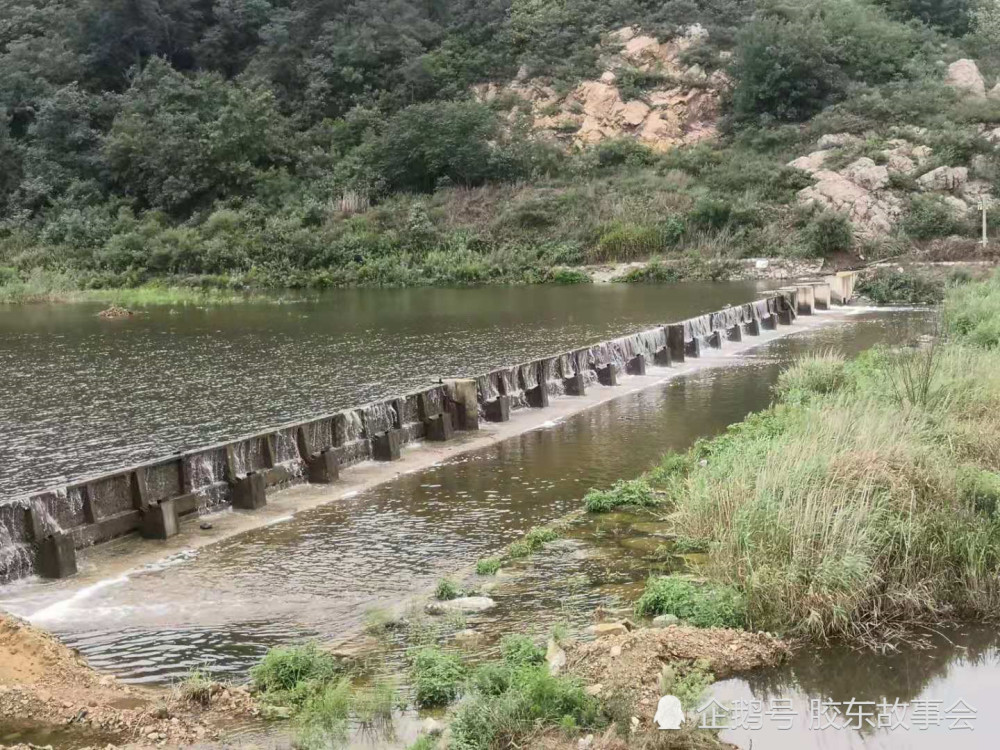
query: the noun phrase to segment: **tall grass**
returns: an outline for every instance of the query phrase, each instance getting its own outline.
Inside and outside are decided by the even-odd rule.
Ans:
[[[947,305],[949,326],[959,340],[904,351],[875,350],[848,364],[828,353],[801,361],[782,376],[777,389],[779,403],[694,449],[691,470],[675,484],[673,518],[679,534],[709,541],[712,552],[703,572],[713,581],[735,587],[744,597],[748,626],[821,638],[840,637],[878,645],[903,637],[916,624],[948,619],[991,618],[1000,615],[1000,519],[996,514],[1000,486],[1000,353],[982,332],[1000,324],[1000,283],[994,281],[951,290]]]

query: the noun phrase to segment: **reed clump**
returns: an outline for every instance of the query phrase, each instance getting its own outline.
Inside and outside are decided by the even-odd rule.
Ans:
[[[686,475],[673,478],[670,514],[678,535],[706,541],[710,554],[701,571],[713,584],[729,586],[740,594],[748,627],[825,639],[840,638],[880,647],[911,635],[915,626],[944,620],[991,619],[1000,614],[1000,355],[990,331],[1000,331],[1000,282],[996,279],[950,290],[946,306],[944,340],[895,349],[876,349],[849,363],[829,352],[803,359],[780,377],[775,405],[692,449]]]

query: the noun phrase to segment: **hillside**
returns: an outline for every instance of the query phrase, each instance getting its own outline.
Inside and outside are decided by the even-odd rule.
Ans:
[[[935,259],[978,257],[979,200],[990,202],[1000,166],[1000,0],[814,0],[792,4],[730,0],[435,0],[342,0],[333,3],[275,0],[4,0],[0,33],[0,300],[80,288],[134,286],[148,282],[228,288],[581,280],[572,266],[660,257],[673,262],[634,274],[635,278],[719,277],[741,257],[831,258],[840,264],[903,255]]]

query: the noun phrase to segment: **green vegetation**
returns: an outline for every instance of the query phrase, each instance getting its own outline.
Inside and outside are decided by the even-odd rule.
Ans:
[[[877,645],[905,638],[914,624],[959,619],[992,619],[998,615],[1000,568],[1000,524],[996,515],[1000,492],[1000,425],[995,418],[1000,398],[1000,276],[947,289],[943,342],[899,349],[875,349],[850,362],[830,353],[805,358],[782,375],[776,390],[777,404],[691,449],[684,472],[671,474],[670,518],[679,536],[708,542],[710,554],[698,567],[704,583],[673,576],[653,577],[635,608],[638,614],[672,613],[698,625],[722,624]]]
[[[979,129],[1000,124],[996,103],[962,101],[943,83],[939,62],[974,56],[991,82],[1000,68],[1000,16],[994,0],[810,0],[798,4],[622,0],[392,2],[224,0],[195,4],[172,1],[141,5],[83,0],[11,0],[0,33],[0,300],[73,299],[76,292],[149,287],[213,291],[226,298],[248,289],[449,284],[587,282],[577,264],[662,257],[667,260],[629,280],[725,275],[735,258],[820,256],[852,249],[843,219],[796,206],[795,194],[812,181],[785,164],[829,132],[864,134],[867,153],[912,126],[935,156],[921,171],[945,164],[970,167],[977,180],[1000,175],[1000,160]],[[610,46],[609,32],[630,24],[666,42],[697,22],[709,33],[683,53],[683,62],[710,71],[725,68],[735,87],[722,102],[721,140],[658,153],[627,137],[576,150],[534,136],[524,102],[507,93],[482,102],[472,93],[476,84],[510,82],[521,68],[563,93],[599,73],[600,45]],[[887,240],[904,244],[975,229],[937,198],[917,195],[908,203],[899,233]],[[623,96],[641,98],[655,85],[709,86],[699,74],[668,80],[661,72],[625,66],[615,70]]]
[[[856,292],[869,298],[877,304],[901,303],[908,304],[936,304],[941,302],[944,296],[944,284],[929,279],[919,274],[878,267],[873,273],[860,279],[856,287]]]
[[[409,653],[410,669],[409,673],[417,704],[422,707],[429,707],[446,705],[456,699],[466,675],[466,670],[458,655],[444,651],[434,646],[424,646]]]
[[[211,703],[212,690],[213,682],[202,672],[198,670],[194,670],[179,684],[179,693],[184,700],[206,707]]]
[[[661,696],[671,694],[679,698],[685,710],[695,710],[703,705],[703,699],[709,688],[715,680],[707,662],[700,660],[690,664],[673,665],[669,664],[665,665],[661,671],[659,683]]]
[[[502,562],[500,558],[496,557],[489,557],[479,559],[476,564],[476,574],[482,576],[491,576],[496,574],[502,566]]]
[[[464,594],[454,582],[449,579],[441,579],[437,584],[434,595],[437,600],[445,601],[458,598]]]
[[[341,665],[333,655],[311,643],[305,645],[274,648],[268,651],[262,661],[251,669],[250,676],[254,685],[261,693],[280,696],[292,693],[303,686],[320,685],[330,682],[342,675]],[[301,694],[291,698],[298,701],[302,698]]]
[[[524,558],[540,550],[547,544],[559,538],[559,533],[552,527],[533,527],[519,540],[509,545],[506,551],[506,557],[510,559]]]
[[[731,586],[711,584],[698,584],[678,576],[659,576],[650,578],[642,595],[637,602],[635,609],[637,616],[654,616],[664,614],[672,614],[697,627],[725,627],[738,628],[743,627],[746,621],[745,605],[739,592]]]
[[[663,501],[654,492],[647,481],[643,479],[621,480],[608,490],[589,490],[584,499],[584,504],[587,512],[598,513],[609,512],[620,507],[655,507]]]
[[[600,727],[604,721],[597,701],[585,693],[582,684],[570,677],[550,675],[547,666],[532,653],[524,653],[519,647],[515,658],[507,658],[502,662],[489,662],[477,668],[471,676],[466,694],[456,708],[451,726],[452,740],[449,746],[455,750],[496,750],[523,745],[524,740],[540,729],[557,726],[573,730]]]

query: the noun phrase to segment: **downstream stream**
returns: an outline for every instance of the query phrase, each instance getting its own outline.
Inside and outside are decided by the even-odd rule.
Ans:
[[[909,342],[929,329],[932,316],[922,311],[862,312],[847,321],[772,342],[727,365],[683,376],[434,467],[406,475],[343,502],[304,511],[287,520],[69,595],[73,584],[30,580],[0,589],[0,608],[25,615],[80,650],[95,666],[132,682],[168,683],[195,668],[239,680],[270,646],[311,638],[337,643],[360,631],[371,608],[393,608],[480,557],[495,553],[529,529],[578,509],[587,488],[631,477],[650,467],[665,450],[682,450],[770,403],[770,388],[787,362],[806,352],[831,348],[852,355],[879,343]],[[792,699],[803,720],[789,731],[767,730],[722,735],[744,748],[935,748],[947,740],[947,727],[905,732],[811,731],[806,724],[809,700],[940,699],[950,706],[958,696],[979,709],[975,733],[962,736],[962,748],[994,747],[1000,724],[987,709],[1000,694],[996,632],[985,628],[938,635],[934,648],[873,659],[869,654],[835,650],[803,652],[785,667],[716,684],[712,693],[722,701]],[[684,566],[684,559],[665,554],[661,526],[647,519],[618,513],[574,522],[563,541],[506,571],[493,595],[499,606],[464,624],[491,637],[514,631],[542,634],[558,622],[578,634],[591,622],[596,607],[615,608],[631,604],[651,570]],[[427,381],[435,362],[443,373],[482,369],[720,306],[720,295],[749,299],[747,287],[644,287],[633,297],[588,290],[590,303],[574,302],[571,326],[531,327],[527,311],[519,324],[522,338],[504,336],[512,321],[497,318],[495,307],[461,330],[431,334],[409,363],[308,410],[353,403]],[[290,418],[294,401],[326,374],[374,372],[399,344],[383,331],[369,358],[334,367],[304,354],[323,343],[319,327],[304,308],[279,315],[306,315],[299,361],[308,363],[304,381],[293,362],[241,354],[255,389],[271,387],[285,406],[223,388],[218,405],[246,406],[241,419]],[[165,432],[179,435],[183,417],[178,411],[154,421]],[[60,465],[66,471],[97,445],[75,449]],[[569,298],[551,304],[552,316],[540,320],[562,320]],[[272,366],[281,373],[270,387],[260,385]],[[668,294],[687,302],[663,309]],[[227,358],[234,379],[239,357]],[[155,399],[137,401],[155,413]]]

